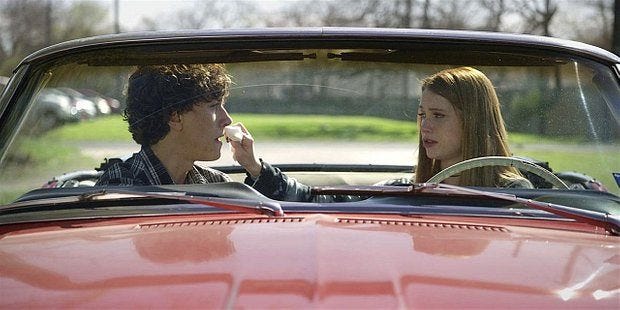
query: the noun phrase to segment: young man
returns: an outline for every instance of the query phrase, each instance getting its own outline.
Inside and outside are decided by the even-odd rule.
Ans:
[[[127,92],[127,106],[123,114],[133,138],[141,147],[140,151],[124,162],[112,164],[98,180],[97,185],[122,185],[199,184],[231,181],[230,177],[220,171],[195,164],[195,161],[211,161],[220,158],[224,135],[224,128],[232,123],[232,119],[224,107],[231,81],[223,66],[218,64],[144,66],[139,68],[131,75]],[[243,125],[239,125],[245,133],[241,141],[231,141],[234,159],[246,169],[248,175],[245,182],[263,194],[274,199],[294,201],[311,201],[310,188],[287,177],[278,169],[256,159],[254,152],[254,141]]]

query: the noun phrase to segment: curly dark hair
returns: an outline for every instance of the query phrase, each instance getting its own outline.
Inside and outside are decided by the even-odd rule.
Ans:
[[[129,78],[127,93],[127,104],[123,115],[129,126],[129,130],[137,143],[144,146],[150,146],[161,140],[170,130],[168,123],[173,112],[183,113],[192,109],[194,105],[200,102],[208,102],[225,99],[228,95],[231,80],[223,65],[217,64],[180,64],[174,65],[140,66]]]

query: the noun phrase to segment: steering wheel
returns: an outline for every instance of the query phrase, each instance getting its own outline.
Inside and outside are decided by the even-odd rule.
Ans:
[[[555,187],[562,189],[569,189],[569,187],[560,179],[555,175],[547,170],[531,162],[519,158],[499,156],[486,156],[469,159],[459,162],[442,170],[429,179],[426,183],[439,183],[453,175],[469,169],[487,166],[510,166],[530,172],[544,179]]]

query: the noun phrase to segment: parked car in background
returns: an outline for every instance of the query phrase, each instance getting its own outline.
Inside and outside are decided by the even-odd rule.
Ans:
[[[81,96],[76,96],[76,92],[67,88],[44,88],[39,91],[35,100],[36,102],[31,112],[34,116],[29,118],[28,128],[33,133],[44,133],[51,129],[67,123],[77,122],[81,120],[91,119],[97,116],[97,109],[93,101],[87,99]]]
[[[94,100],[98,100],[101,98],[89,98],[75,89],[68,87],[59,87],[55,90],[62,92],[71,99],[71,104],[76,107],[79,112],[80,119],[88,119],[96,117],[99,114],[109,114],[109,109],[104,102],[97,102]],[[98,105],[104,105],[103,110],[105,112],[102,112],[102,108]]]
[[[120,101],[114,98],[103,95],[94,90],[90,89],[78,89],[78,91],[91,100],[96,103],[100,114],[121,113],[121,106]]]
[[[620,57],[583,43],[536,36],[441,30],[350,28],[293,28],[285,29],[216,30],[134,33],[93,37],[62,43],[31,54],[18,65],[0,100],[0,238],[0,308],[401,308],[438,308],[619,309],[620,294]],[[64,124],[39,136],[28,134],[41,115],[33,112],[45,104],[39,99],[46,89],[89,89],[125,102],[127,78],[140,66],[162,64],[205,64],[222,63],[234,80],[225,106],[234,122],[242,122],[252,135],[256,152],[262,159],[312,189],[313,201],[283,201],[272,199],[243,182],[247,173],[233,160],[222,133],[222,157],[214,162],[195,162],[227,173],[235,181],[209,184],[173,184],[142,186],[93,186],[104,169],[141,149],[132,139],[122,115],[102,115],[90,121]],[[512,156],[480,157],[458,163],[440,172],[426,182],[414,182],[418,153],[434,141],[420,138],[418,119],[444,120],[441,110],[419,111],[422,79],[442,70],[463,66],[477,68],[493,82],[500,101]],[[448,185],[445,179],[482,166],[515,166],[534,188]]]
[[[106,115],[111,113],[111,109],[106,99],[101,96],[95,92],[94,91],[84,90],[74,90],[76,91],[82,96],[87,99],[93,102],[97,109],[97,115]]]
[[[77,105],[77,102],[64,92],[55,88],[47,88],[41,90],[37,96],[34,112],[39,116],[35,118],[37,124],[33,124],[31,128],[37,128],[38,131],[43,132],[68,122],[76,122],[84,118],[88,117],[88,110],[85,110],[83,104]]]

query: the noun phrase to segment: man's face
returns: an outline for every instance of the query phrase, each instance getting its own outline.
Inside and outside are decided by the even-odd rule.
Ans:
[[[220,101],[212,101],[208,102],[204,101],[197,104],[189,111],[181,114],[182,128],[180,137],[180,141],[183,145],[179,151],[187,154],[192,161],[210,161],[218,159],[221,154],[222,140],[224,127],[231,124],[232,120],[224,106],[224,100]]]

